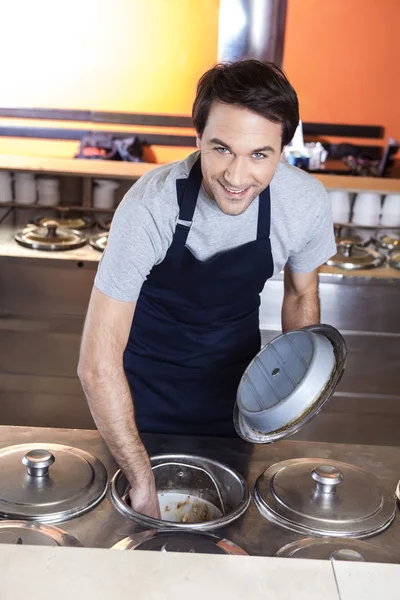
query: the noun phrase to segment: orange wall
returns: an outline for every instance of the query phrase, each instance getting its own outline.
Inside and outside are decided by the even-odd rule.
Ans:
[[[384,125],[386,137],[391,136],[400,139],[400,0],[288,0],[288,7],[284,61],[284,67],[299,96],[302,120],[307,121],[358,124]]]
[[[20,1],[3,3],[0,43],[1,70],[0,105],[18,107],[48,107],[155,113],[190,114],[197,78],[216,61],[219,0],[71,0],[61,5],[53,0]],[[387,134],[400,138],[399,100],[400,96],[400,69],[396,63],[400,53],[400,0],[288,0],[284,66],[299,95],[302,120],[383,125]],[[0,138],[0,152],[62,156],[72,156],[76,150],[76,143],[8,139]],[[156,160],[163,161],[187,155],[187,149],[155,148]]]

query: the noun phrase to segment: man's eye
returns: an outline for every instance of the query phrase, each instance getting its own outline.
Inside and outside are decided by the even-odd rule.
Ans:
[[[255,158],[258,160],[265,158],[265,155],[262,153],[254,153],[253,156]]]
[[[229,150],[227,148],[221,147],[217,147],[216,149],[220,154],[224,154],[229,153]]]

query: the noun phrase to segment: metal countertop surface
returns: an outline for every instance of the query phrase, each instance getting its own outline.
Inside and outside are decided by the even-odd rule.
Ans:
[[[352,464],[372,473],[381,480],[382,484],[394,493],[400,477],[400,448],[394,447],[337,444],[297,441],[282,441],[269,445],[251,445],[236,438],[214,438],[143,434],[143,440],[150,455],[173,453],[195,454],[218,460],[239,471],[246,478],[251,490],[259,475],[272,464],[291,458],[316,458],[338,460]],[[56,524],[60,528],[74,535],[84,546],[108,548],[128,535],[144,530],[138,524],[121,515],[113,506],[107,494],[103,501],[90,512],[74,519]],[[106,445],[97,431],[0,426],[0,447],[25,443],[40,442],[55,443],[78,447],[91,453],[101,460],[107,469],[110,478],[118,468]],[[215,531],[220,536],[225,537],[245,549],[250,555],[271,556],[283,545],[303,537],[298,534],[287,531],[268,522],[260,515],[253,501],[244,516],[227,527]],[[387,530],[369,539],[375,545],[390,550],[400,558],[400,519],[397,512],[395,520]]]

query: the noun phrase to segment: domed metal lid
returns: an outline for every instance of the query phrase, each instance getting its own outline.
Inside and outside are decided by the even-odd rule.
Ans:
[[[107,473],[103,464],[92,455],[79,449],[55,444],[30,443],[3,448],[0,452],[0,478],[1,482],[0,507],[0,517],[11,519],[22,519],[30,521],[55,522],[64,521],[89,511],[103,498],[107,489]]]
[[[264,346],[247,368],[239,384],[234,412],[234,423],[237,433],[244,439],[252,443],[270,443],[292,435],[319,412],[332,395],[343,373],[345,367],[347,352],[344,340],[338,331],[329,325],[313,325],[300,330],[292,331],[279,336]]]
[[[69,215],[67,214],[63,216],[59,216],[55,218],[51,218],[44,216],[37,216],[32,219],[32,223],[39,227],[46,227],[46,226],[50,220],[56,222],[59,227],[71,229],[80,230],[90,228],[93,224],[93,218],[89,217],[85,215]]]
[[[280,549],[275,555],[277,557],[298,558],[307,559],[318,559],[336,561],[350,561],[365,562],[388,563],[399,563],[400,559],[383,549],[368,542],[351,539],[325,538],[305,538],[288,544]]]
[[[53,251],[72,250],[84,246],[87,242],[87,238],[78,231],[72,229],[60,228],[58,222],[53,220],[47,220],[43,226],[35,227],[28,227],[16,233],[14,237],[17,242],[22,246],[38,250]]]
[[[337,461],[321,459],[294,459],[275,464],[266,470],[257,480],[254,491],[255,502],[261,514],[274,523],[288,529],[302,534],[341,537],[349,537],[362,538],[378,533],[388,527],[394,518],[396,509],[394,494],[385,490],[374,476],[354,466]]]
[[[400,251],[396,251],[396,252],[390,254],[389,259],[389,263],[391,267],[398,269],[400,269]]]
[[[341,224],[334,224],[334,230],[335,240],[337,245],[348,242],[355,245],[362,246],[367,246],[371,241],[371,237],[368,233],[359,231],[359,229],[346,226],[346,227]]]
[[[134,535],[128,537],[114,545],[112,549],[121,550],[139,550],[169,552],[216,554],[243,555],[247,555],[246,551],[227,540],[210,533],[190,531],[186,532],[174,530],[163,529],[154,531],[147,531]]]
[[[107,245],[109,233],[107,232],[104,232],[100,233],[90,237],[89,242],[92,247],[97,250],[101,252],[103,252],[105,249]]]
[[[385,257],[375,250],[365,248],[355,245],[349,240],[344,240],[337,247],[337,253],[325,263],[329,266],[337,267],[348,270],[371,268],[380,266],[384,262]]]
[[[63,546],[82,547],[82,544],[73,536],[54,526],[38,523],[31,523],[23,521],[6,521],[0,523],[0,544],[29,545],[54,546]]]
[[[391,251],[396,250],[400,250],[400,232],[387,232],[377,237],[376,241],[379,246],[384,249]]]

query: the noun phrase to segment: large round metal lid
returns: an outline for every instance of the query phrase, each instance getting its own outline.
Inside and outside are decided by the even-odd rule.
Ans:
[[[391,267],[398,269],[400,269],[400,251],[396,251],[396,252],[390,254],[389,259],[389,263]]]
[[[107,245],[109,233],[107,232],[103,232],[92,236],[91,235],[89,242],[92,247],[97,250],[101,252],[103,252],[105,249]]]
[[[335,240],[337,245],[344,243],[349,243],[354,244],[360,246],[367,246],[371,241],[371,236],[367,232],[359,230],[360,229],[350,227],[346,227],[341,224],[334,224],[334,230]]]
[[[271,466],[257,480],[254,491],[255,502],[261,514],[274,523],[288,529],[302,534],[338,537],[349,537],[362,538],[378,533],[388,527],[394,518],[396,509],[394,494],[385,490],[374,476],[354,466],[337,461],[313,458],[288,460]]]
[[[139,550],[169,552],[216,554],[243,555],[247,555],[246,551],[227,540],[210,533],[202,532],[186,532],[166,529],[166,530],[147,531],[127,537],[115,545],[112,549],[121,550]]]
[[[330,398],[344,371],[347,353],[345,342],[339,332],[329,325],[316,325],[286,333],[269,342],[256,356],[245,371],[238,388],[234,417],[235,429],[242,438],[252,443],[269,443],[293,434],[318,413]]]
[[[388,232],[388,231],[378,236],[376,241],[379,246],[384,249],[391,251],[400,249],[400,232]]]
[[[353,244],[350,240],[341,242],[337,247],[337,253],[325,263],[329,266],[338,267],[347,270],[351,270],[378,267],[384,262],[385,257],[375,250],[361,247]]]
[[[54,522],[65,521],[88,511],[96,505],[107,492],[107,475],[105,467],[97,458],[82,450],[66,446],[53,444],[31,443],[2,448],[0,452],[0,517],[11,519],[22,519],[30,521]]]
[[[53,220],[47,220],[43,226],[35,227],[28,227],[16,233],[14,237],[17,242],[22,246],[38,250],[53,251],[72,250],[84,246],[87,242],[87,238],[81,233],[72,229],[60,228],[58,222]]]
[[[6,521],[0,523],[0,544],[25,545],[58,546],[65,546],[82,547],[82,545],[75,537],[56,527],[49,525],[38,523],[31,523],[23,521]]]
[[[279,550],[274,556],[279,557],[329,560],[334,561],[348,561],[365,562],[388,563],[399,563],[400,559],[384,549],[377,546],[369,542],[352,539],[324,538],[306,538],[286,545]]]
[[[37,216],[32,219],[32,223],[39,227],[45,227],[50,220],[56,222],[59,227],[78,230],[90,228],[93,224],[93,218],[89,217],[85,215],[73,215],[66,214],[55,218],[51,218],[41,215]]]

